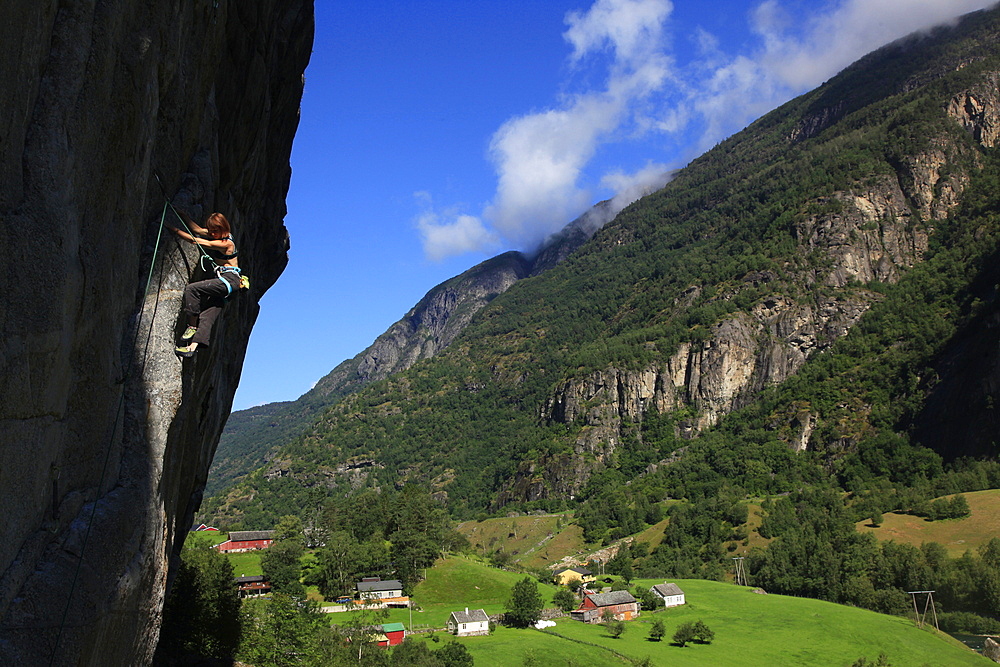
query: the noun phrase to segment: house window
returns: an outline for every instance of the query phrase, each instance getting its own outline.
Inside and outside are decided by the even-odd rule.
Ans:
[[[462,629],[468,629],[466,628],[467,624],[464,623],[462,625]]]

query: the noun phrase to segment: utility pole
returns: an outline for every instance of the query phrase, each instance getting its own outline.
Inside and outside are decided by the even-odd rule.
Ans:
[[[908,592],[911,596],[913,602],[916,622],[918,627],[922,627],[927,615],[928,608],[930,608],[934,622],[935,628],[940,631],[936,614],[936,609],[933,602],[933,589],[926,591],[912,591]],[[917,602],[917,595],[926,595],[923,612],[918,611]]]
[[[737,585],[748,586],[748,580],[744,564],[745,557],[733,557],[735,568],[735,579],[734,583]]]

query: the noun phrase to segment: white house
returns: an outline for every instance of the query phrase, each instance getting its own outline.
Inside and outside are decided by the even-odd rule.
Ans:
[[[364,579],[356,584],[356,589],[361,599],[377,599],[398,598],[403,596],[403,587],[401,582],[397,580],[389,580],[383,581],[376,577],[373,577]]]
[[[652,592],[663,600],[666,607],[679,606],[685,604],[685,593],[674,583],[668,583],[659,584],[652,587]]]
[[[449,632],[458,636],[468,636],[485,635],[489,634],[489,617],[483,609],[471,610],[466,607],[464,611],[452,612],[447,623],[447,628]]]

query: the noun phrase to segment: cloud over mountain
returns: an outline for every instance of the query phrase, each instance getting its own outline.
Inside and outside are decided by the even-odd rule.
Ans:
[[[841,0],[815,7],[799,0],[766,0],[752,7],[746,16],[756,40],[729,52],[718,37],[701,28],[692,35],[693,48],[680,53],[667,29],[675,8],[671,0],[596,0],[587,10],[567,13],[563,36],[572,49],[566,60],[571,73],[587,67],[602,72],[600,85],[561,95],[551,107],[511,118],[493,133],[489,153],[497,174],[496,193],[479,214],[426,207],[417,222],[428,258],[437,259],[474,250],[492,251],[506,245],[530,249],[611,192],[622,207],[654,186],[666,183],[666,172],[689,160],[774,107],[819,84],[862,55],[916,30],[926,29],[990,4],[982,0]],[[644,163],[593,173],[595,156],[618,143],[645,141],[649,151]],[[662,147],[669,141],[681,147],[679,158],[666,155]]]

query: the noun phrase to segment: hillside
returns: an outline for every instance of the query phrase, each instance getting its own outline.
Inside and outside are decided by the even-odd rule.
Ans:
[[[500,628],[491,636],[459,639],[473,655],[477,666],[521,664],[528,654],[534,654],[538,665],[561,665],[587,657],[587,664],[625,664],[611,650],[633,660],[649,657],[653,664],[688,665],[849,665],[862,656],[873,661],[884,652],[892,665],[990,665],[988,660],[972,652],[948,636],[917,628],[911,620],[820,601],[776,595],[755,595],[751,589],[718,582],[672,579],[684,590],[688,603],[682,607],[643,613],[628,625],[620,640],[611,638],[606,629],[563,618],[548,633]],[[413,595],[421,611],[413,613],[413,626],[442,628],[452,610],[485,608],[489,614],[501,612],[511,587],[520,577],[462,558],[450,558],[439,561]],[[672,645],[669,638],[682,622],[702,620],[715,632],[715,641],[706,645],[694,644],[684,648]],[[652,621],[663,620],[668,637],[659,643],[647,640]],[[388,621],[409,624],[410,618],[406,610],[396,610]],[[663,580],[637,580],[633,586],[649,587]],[[553,589],[544,585],[542,595],[548,604]],[[345,615],[330,614],[334,623]]]
[[[880,541],[890,540],[915,546],[930,542],[935,542],[945,547],[952,558],[959,558],[967,551],[977,552],[991,539],[1000,535],[1000,490],[994,489],[963,494],[967,500],[971,514],[966,518],[930,521],[918,516],[899,513],[886,514],[881,525],[875,529],[868,520],[858,522],[858,530],[871,533]]]
[[[313,388],[294,401],[272,403],[232,413],[221,436],[206,486],[206,495],[211,495],[267,462],[277,448],[295,439],[306,430],[318,414],[344,397],[372,383],[407,369],[419,360],[431,358],[449,346],[477,312],[521,278],[545,272],[562,261],[587,240],[613,211],[610,202],[601,202],[546,241],[531,257],[519,252],[508,252],[485,261],[433,288],[403,317],[354,358],[344,361],[317,382]]]
[[[628,207],[565,260],[541,274],[519,280],[483,307],[445,350],[341,400],[230,495],[209,500],[204,509],[217,522],[239,522],[248,501],[259,518],[272,506],[306,507],[317,492],[336,493],[360,486],[428,483],[458,518],[508,505],[560,510],[652,470],[668,471],[651,493],[654,500],[706,492],[726,481],[751,494],[779,493],[829,477],[859,488],[878,476],[900,484],[939,474],[942,462],[964,455],[996,456],[993,440],[969,436],[958,448],[947,436],[949,416],[926,426],[925,412],[942,401],[982,402],[992,385],[960,375],[971,353],[995,335],[997,264],[997,140],[1000,11],[974,13],[955,26],[900,41],[867,56],[815,91],[784,105],[682,169],[666,187]],[[971,410],[960,418],[971,436],[995,426],[993,411]]]

